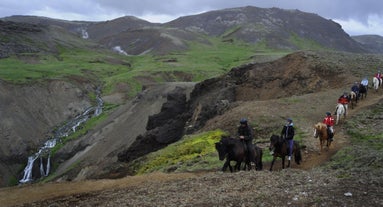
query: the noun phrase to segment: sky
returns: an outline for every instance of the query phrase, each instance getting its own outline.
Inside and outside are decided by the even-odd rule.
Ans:
[[[133,16],[154,23],[162,23],[170,21],[182,16],[193,15],[209,11],[230,8],[249,6],[254,6],[262,8],[268,8],[275,7],[283,9],[297,9],[304,12],[314,13],[326,19],[331,19],[340,24],[345,32],[352,36],[354,35],[373,34],[383,36],[383,0],[0,0],[0,18],[15,15],[28,15],[41,16],[59,19],[70,20],[104,21],[113,19],[124,16]]]

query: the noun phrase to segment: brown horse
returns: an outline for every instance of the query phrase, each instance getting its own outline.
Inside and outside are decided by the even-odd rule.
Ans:
[[[329,138],[327,129],[327,125],[321,122],[318,122],[318,123],[314,125],[314,138],[318,138],[319,136],[320,149],[320,153],[322,152],[324,144],[326,143],[327,149],[329,148],[331,144],[331,140]]]

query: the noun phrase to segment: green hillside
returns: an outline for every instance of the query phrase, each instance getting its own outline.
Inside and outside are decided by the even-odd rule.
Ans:
[[[211,44],[210,45],[193,42],[189,42],[190,49],[188,51],[161,56],[148,55],[132,56],[119,55],[105,50],[98,50],[75,47],[67,47],[61,46],[57,54],[48,54],[44,53],[32,54],[21,54],[0,60],[0,79],[19,84],[30,82],[41,81],[45,79],[69,78],[72,76],[78,76],[95,81],[103,83],[103,93],[108,94],[113,92],[117,83],[127,83],[130,89],[129,93],[130,97],[134,96],[137,92],[141,90],[143,83],[142,79],[152,82],[179,81],[189,81],[196,82],[226,73],[233,67],[243,64],[255,61],[261,61],[278,58],[288,53],[286,52],[273,51],[267,48],[262,44],[252,45],[237,41],[231,42],[223,42],[217,38],[209,38]]]

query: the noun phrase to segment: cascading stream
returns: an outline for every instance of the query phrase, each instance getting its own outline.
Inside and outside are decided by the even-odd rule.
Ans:
[[[100,96],[100,88],[96,88],[96,99],[97,105],[88,108],[81,114],[77,116],[73,119],[68,121],[65,125],[61,126],[58,130],[56,130],[53,137],[45,142],[43,146],[34,154],[28,157],[28,162],[24,170],[24,174],[23,178],[18,182],[25,183],[33,181],[32,172],[35,161],[40,157],[40,171],[41,177],[48,176],[50,171],[50,163],[51,149],[56,146],[56,143],[60,141],[62,137],[66,137],[75,132],[77,128],[83,123],[84,123],[88,120],[93,117],[98,116],[102,113],[103,101]],[[45,165],[44,164],[44,157],[47,157]]]

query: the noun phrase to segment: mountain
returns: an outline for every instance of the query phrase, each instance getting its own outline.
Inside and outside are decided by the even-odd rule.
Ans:
[[[327,20],[315,14],[303,12],[296,10],[286,10],[277,8],[265,9],[250,6],[246,7],[213,11],[191,16],[181,17],[164,25],[170,27],[175,27],[212,36],[218,36],[224,39],[238,39],[252,43],[259,43],[263,42],[270,48],[288,49],[292,50],[303,49],[300,44],[305,41],[308,41],[315,45],[325,48],[344,51],[355,52],[366,52],[367,50],[359,45],[343,31],[340,25],[331,20]]]
[[[361,44],[366,48],[369,48],[369,52],[370,51],[374,53],[383,53],[383,37],[378,35],[361,35],[357,36],[352,36],[353,39]]]
[[[131,16],[127,16],[108,21],[97,22],[75,21],[69,21],[30,16],[14,16],[3,18],[4,21],[10,21],[44,25],[52,25],[60,27],[80,37],[87,38],[96,42],[111,50],[117,47],[126,54],[137,55],[145,53],[160,54],[168,54],[174,51],[185,51],[190,48],[189,44],[195,41],[209,45],[209,38],[219,38],[223,41],[230,41],[239,40],[251,44],[265,45],[267,48],[292,51],[303,49],[327,49],[351,52],[374,52],[381,51],[374,48],[369,50],[367,45],[360,44],[343,31],[340,25],[334,21],[325,19],[318,15],[297,10],[289,10],[274,8],[265,9],[249,6],[244,7],[211,11],[197,15],[185,16],[163,24],[152,23]]]

